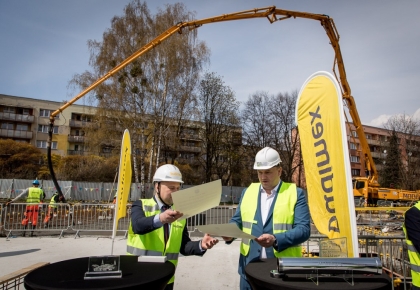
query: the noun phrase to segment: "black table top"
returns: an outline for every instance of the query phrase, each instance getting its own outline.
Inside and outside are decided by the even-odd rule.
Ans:
[[[253,289],[281,289],[285,290],[290,289],[295,289],[299,290],[308,289],[326,289],[343,290],[348,289],[357,290],[380,289],[387,290],[392,288],[390,277],[385,274],[381,275],[372,275],[354,274],[354,287],[352,285],[341,277],[318,277],[319,285],[315,284],[316,279],[312,280],[308,279],[306,274],[288,274],[286,278],[274,278],[270,276],[270,270],[277,270],[276,258],[271,258],[253,262],[248,264],[245,270],[247,278]],[[348,281],[351,281],[351,276],[347,274]]]
[[[37,269],[25,276],[24,281],[24,285],[26,289],[41,289],[45,290],[60,289],[140,289],[157,289],[164,289],[167,283],[175,272],[175,267],[172,263],[168,261],[164,263],[147,263],[145,262],[139,263],[136,256],[120,256],[120,269],[122,272],[122,278],[115,278],[84,280],[84,276],[88,268],[89,257],[72,259],[50,264]]]

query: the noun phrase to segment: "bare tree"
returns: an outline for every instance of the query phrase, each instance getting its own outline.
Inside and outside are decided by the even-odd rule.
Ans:
[[[244,145],[248,147],[251,150],[250,155],[254,156],[260,149],[270,145],[273,143],[273,137],[272,132],[274,124],[274,119],[270,112],[271,98],[267,92],[261,91],[252,94],[244,104],[244,108],[241,113],[241,118],[243,129],[243,137]]]
[[[398,172],[398,183],[401,188],[412,190],[420,189],[420,120],[415,119],[412,117],[405,114],[401,115],[397,115],[390,118],[384,125],[385,128],[389,130],[392,139],[394,133],[396,139],[400,161],[400,162],[394,164],[399,165]],[[387,150],[387,159],[391,151]],[[386,166],[388,162],[386,159]]]
[[[232,90],[224,84],[222,78],[214,73],[206,73],[200,83],[198,101],[198,106],[200,113],[200,119],[204,124],[201,136],[203,145],[203,149],[200,161],[205,172],[205,182],[220,178],[223,185],[227,185],[231,178],[232,174],[232,166],[237,163],[239,157],[238,150],[240,143],[236,142],[238,133],[240,137],[241,131],[239,124],[239,118],[238,114],[239,104],[236,99]]]
[[[196,31],[184,31],[183,34],[172,37],[127,66],[98,87],[91,96],[91,100],[98,103],[98,119],[101,129],[92,131],[100,138],[88,137],[92,140],[98,140],[95,144],[103,146],[104,142],[115,143],[106,139],[119,139],[124,129],[129,129],[132,141],[134,162],[140,161],[140,165],[134,164],[134,181],[139,182],[138,168],[140,168],[140,180],[144,195],[145,165],[149,161],[149,183],[153,164],[158,165],[160,152],[168,133],[173,131],[167,129],[175,124],[180,128],[185,114],[193,107],[194,97],[193,93],[201,68],[208,60],[208,50],[205,44],[197,40]],[[154,16],[149,11],[146,3],[139,0],[134,0],[125,7],[123,17],[115,16],[111,22],[111,27],[104,33],[102,41],[89,40],[88,45],[91,52],[90,61],[93,71],[83,73],[74,77],[71,83],[79,87],[84,88],[106,73],[152,39],[170,27],[181,21],[188,21],[192,19],[194,14],[186,9],[185,5],[181,3],[167,5]],[[179,135],[180,129],[175,132]],[[120,134],[114,135],[117,130]],[[135,155],[140,154],[140,159]]]
[[[287,93],[280,93],[271,100],[270,112],[273,116],[274,122],[274,126],[272,126],[272,133],[274,140],[274,148],[276,148],[280,155],[282,162],[282,180],[291,181],[295,171],[302,165],[300,154],[300,150],[298,134],[293,134],[293,130],[296,128],[295,121],[295,109],[298,93],[295,89],[291,94]]]
[[[301,164],[299,141],[298,134],[292,133],[296,129],[295,122],[295,106],[298,92],[294,90],[291,94],[287,93],[280,93],[275,96],[267,94],[269,92],[257,92],[249,97],[242,112],[242,121],[245,149],[249,158],[253,158],[258,151],[267,146],[274,148],[279,152],[282,162],[283,171],[282,176],[283,180],[291,181],[293,175],[296,170]]]

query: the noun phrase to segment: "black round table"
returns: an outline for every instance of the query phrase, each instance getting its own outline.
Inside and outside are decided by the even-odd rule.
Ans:
[[[164,289],[167,283],[175,272],[175,267],[172,263],[168,261],[164,263],[151,263],[143,262],[139,263],[136,256],[120,256],[120,269],[122,272],[122,278],[110,278],[85,280],[84,276],[88,268],[89,257],[78,258],[50,264],[37,269],[26,275],[24,279],[24,285],[26,289],[41,289],[45,290],[60,289],[137,289]]]
[[[358,290],[365,290],[378,289],[385,290],[392,289],[391,278],[385,274],[379,275],[373,275],[353,274],[354,287],[341,277],[326,277],[320,276],[318,279],[319,284],[317,285],[312,280],[308,279],[306,274],[289,274],[284,278],[274,278],[270,276],[270,271],[277,269],[276,257],[249,263],[246,267],[245,270],[247,278],[253,289],[263,290],[266,289],[279,289],[286,290],[291,289],[295,290],[312,289],[326,289],[343,290],[347,289]],[[347,274],[348,281],[351,281],[351,276]]]

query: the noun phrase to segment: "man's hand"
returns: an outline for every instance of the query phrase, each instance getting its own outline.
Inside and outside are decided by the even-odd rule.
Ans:
[[[216,239],[207,234],[205,234],[201,242],[201,248],[205,250],[210,249],[216,244],[218,243],[218,239]]]
[[[10,203],[11,202],[6,202],[5,205],[6,208]]]
[[[178,219],[183,216],[183,213],[169,209],[165,211],[161,213],[160,212],[159,218],[160,220],[163,224],[168,223],[172,223]]]
[[[261,246],[267,248],[272,246],[276,239],[273,235],[269,234],[264,234],[259,237],[255,239],[254,240]]]

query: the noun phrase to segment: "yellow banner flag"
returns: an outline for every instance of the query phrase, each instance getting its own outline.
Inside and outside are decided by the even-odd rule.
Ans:
[[[334,77],[327,72],[317,72],[308,78],[299,93],[296,108],[296,118],[300,139],[308,193],[308,200],[311,216],[320,233],[327,235],[329,239],[342,240],[336,244],[343,246],[346,257],[358,257],[357,229],[355,215],[354,201],[351,182],[351,174],[342,100],[338,83]]]
[[[115,236],[119,219],[126,216],[126,210],[128,198],[131,186],[132,173],[131,160],[131,143],[129,131],[125,129],[122,141],[121,150],[119,169],[117,188],[115,209],[116,215],[114,219],[114,223],[113,236]]]

